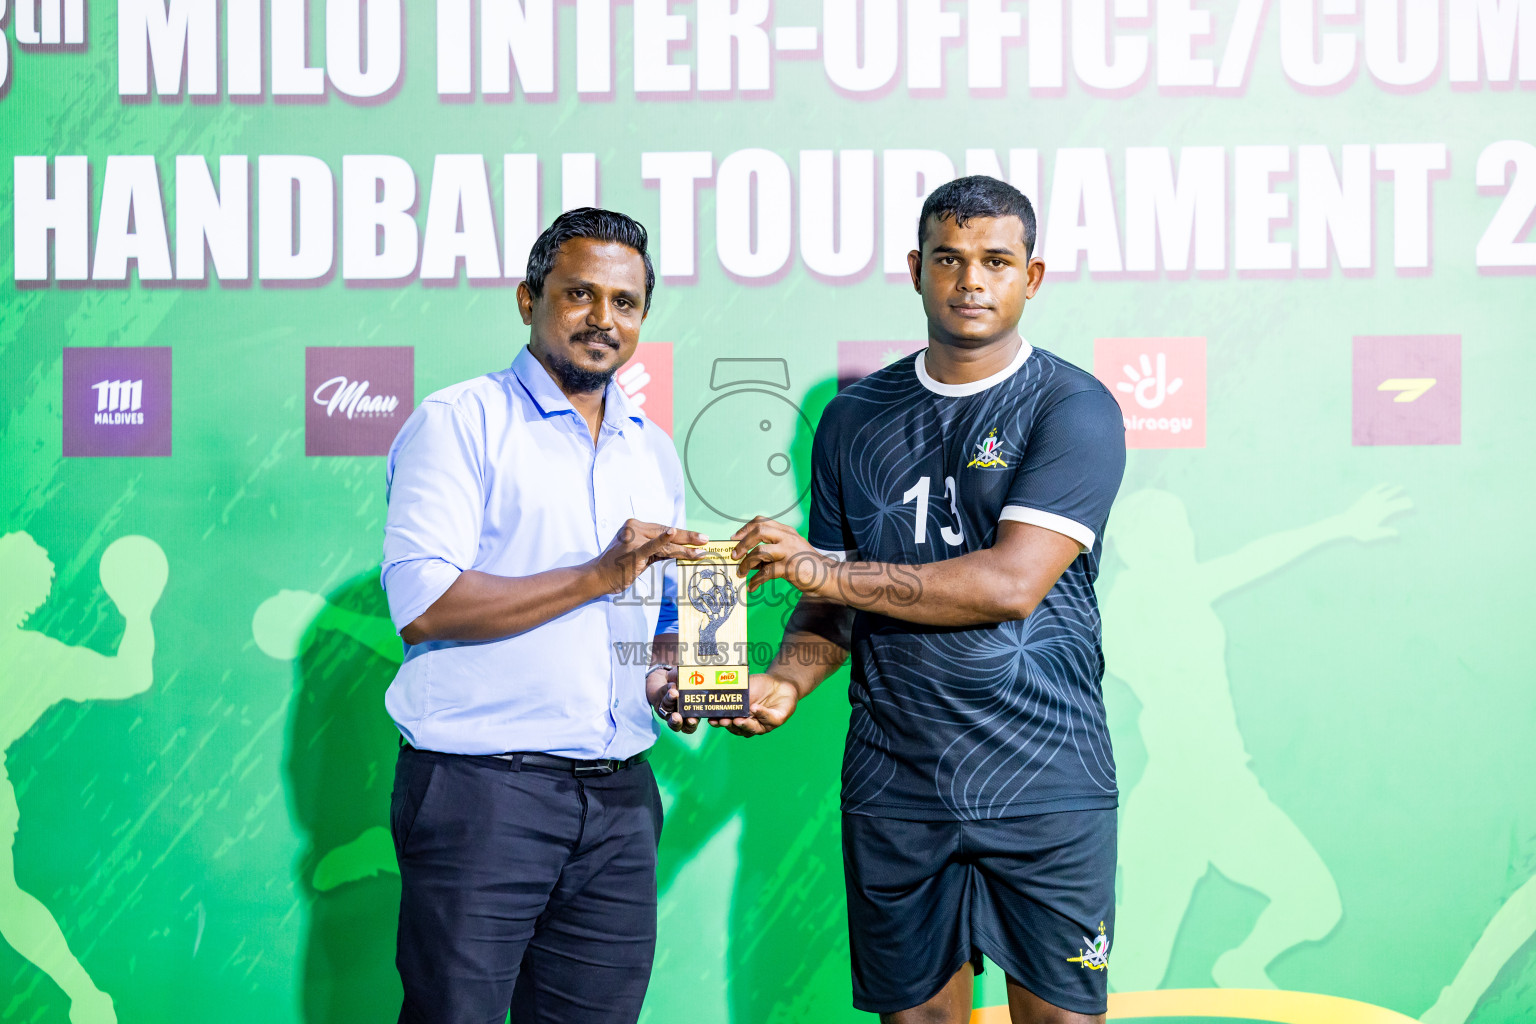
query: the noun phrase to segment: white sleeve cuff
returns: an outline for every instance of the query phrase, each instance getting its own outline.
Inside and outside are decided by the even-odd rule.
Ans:
[[[1014,521],[1033,525],[1053,531],[1075,540],[1084,552],[1092,549],[1096,538],[1095,531],[1075,521],[1061,515],[1041,510],[1015,505],[1004,506],[999,515],[1000,521]]]
[[[444,559],[427,557],[406,560],[387,565],[382,572],[382,581],[395,630],[397,634],[434,604],[452,585],[463,572],[458,567]]]

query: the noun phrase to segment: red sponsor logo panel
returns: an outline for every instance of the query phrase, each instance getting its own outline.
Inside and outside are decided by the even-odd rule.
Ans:
[[[1204,448],[1206,435],[1206,342],[1204,337],[1152,337],[1144,338],[1097,338],[1094,351],[1094,375],[1110,389],[1122,409],[1128,448]]]

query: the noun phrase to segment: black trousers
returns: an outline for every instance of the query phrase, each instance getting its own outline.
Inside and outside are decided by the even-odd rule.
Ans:
[[[397,961],[405,993],[400,1024],[502,1024],[510,1008],[512,1024],[633,1024],[639,1015],[653,962],[656,931],[656,853],[662,821],[660,798],[648,763],[603,776],[578,777],[551,769],[522,767],[491,757],[442,754],[406,748],[399,752],[390,818],[402,882]]]

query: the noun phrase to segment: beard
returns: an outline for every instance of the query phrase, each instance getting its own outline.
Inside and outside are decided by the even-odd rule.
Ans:
[[[605,370],[589,370],[576,365],[563,350],[550,346],[545,353],[549,370],[556,378],[564,391],[568,393],[589,393],[604,390],[615,375],[618,366]],[[609,337],[604,331],[588,330],[572,336],[571,341],[584,341]]]

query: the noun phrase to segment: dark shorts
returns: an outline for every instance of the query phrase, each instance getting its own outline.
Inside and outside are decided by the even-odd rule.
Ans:
[[[639,1014],[652,968],[656,931],[656,853],[663,812],[651,768],[643,763],[608,775],[577,778],[567,771],[513,765],[498,758],[434,753],[406,748],[398,756],[391,815],[402,886],[397,962],[404,990],[401,1024],[501,1024],[510,1009],[517,1024],[633,1024]]]
[[[850,931],[854,1006],[868,1012],[894,1012],[917,1006],[932,998],[968,960],[979,966],[983,953],[1028,991],[1057,1006],[1076,1013],[1099,1014],[1107,1009],[1107,950],[1114,933],[1114,889],[1116,858],[1116,810],[1110,807],[981,821],[914,821],[843,813],[842,829]]]

